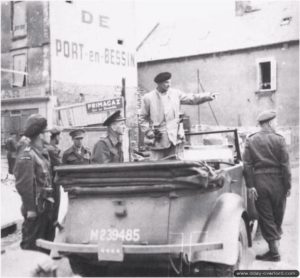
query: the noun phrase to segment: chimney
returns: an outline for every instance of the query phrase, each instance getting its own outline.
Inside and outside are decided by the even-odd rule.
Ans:
[[[252,11],[252,8],[251,1],[235,1],[235,15],[238,16],[243,16],[243,15]]]

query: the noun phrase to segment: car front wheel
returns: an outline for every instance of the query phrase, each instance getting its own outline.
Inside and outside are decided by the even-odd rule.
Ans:
[[[246,227],[245,220],[241,219],[239,231],[238,257],[237,262],[233,265],[229,265],[217,263],[209,262],[199,262],[196,267],[196,272],[195,270],[192,276],[203,277],[234,277],[234,271],[241,269],[246,269],[247,265],[247,256],[248,240]]]

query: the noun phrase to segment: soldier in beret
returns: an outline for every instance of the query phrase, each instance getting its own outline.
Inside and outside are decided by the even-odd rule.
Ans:
[[[249,189],[250,197],[254,199],[256,208],[259,215],[259,223],[264,239],[268,242],[269,250],[265,254],[256,256],[256,260],[271,261],[280,261],[280,256],[278,248],[282,233],[281,227],[284,215],[286,203],[286,197],[290,196],[291,184],[291,174],[289,162],[289,157],[284,137],[275,132],[276,120],[275,122],[276,112],[268,110],[260,113],[257,119],[260,126],[260,131],[249,136],[246,140],[245,149],[243,155],[244,169],[246,184]]]
[[[53,240],[54,236],[54,228],[51,219],[53,203],[54,201],[52,195],[52,179],[51,175],[50,164],[43,154],[44,146],[41,135],[45,130],[47,126],[47,120],[39,114],[32,114],[26,122],[24,136],[28,139],[19,152],[18,151],[14,173],[16,180],[16,188],[22,199],[22,214],[24,217],[24,221],[22,227],[22,233],[21,248],[24,249],[45,251],[44,250],[36,246],[35,240],[39,238],[49,240]]]
[[[104,122],[103,125],[107,127],[107,137],[100,139],[95,145],[93,149],[92,162],[95,163],[105,163],[122,162],[124,161],[123,157],[122,144],[122,136],[126,128],[125,123],[125,118],[121,116],[121,111],[119,110],[110,115]]]
[[[74,129],[68,134],[72,137],[73,143],[73,145],[63,153],[62,160],[62,164],[76,165],[83,164],[90,164],[91,154],[90,150],[87,148],[83,146],[82,141],[84,137],[85,131],[82,129]]]
[[[144,143],[150,147],[152,160],[158,160],[171,155],[180,155],[180,150],[182,150],[182,144],[185,136],[179,132],[179,125],[180,121],[179,116],[180,108],[180,104],[197,105],[214,99],[216,95],[208,92],[199,94],[187,94],[175,89],[170,88],[172,75],[168,72],[161,72],[154,79],[154,81],[157,85],[156,89],[148,93],[143,97],[140,118],[140,123],[142,130],[145,134]]]

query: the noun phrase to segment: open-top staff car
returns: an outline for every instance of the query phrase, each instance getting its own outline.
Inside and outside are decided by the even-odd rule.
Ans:
[[[54,243],[39,239],[37,245],[68,256],[74,272],[85,275],[92,276],[96,268],[101,272],[96,275],[107,275],[109,269],[122,269],[120,273],[114,274],[120,276],[133,269],[134,273],[139,269],[155,270],[151,275],[161,268],[163,275],[210,276],[232,276],[234,269],[245,269],[247,261],[247,251],[251,244],[251,226],[253,215],[249,210],[247,204],[247,192],[244,182],[237,130],[223,130],[223,131],[189,134],[189,142],[184,151],[184,159],[176,160],[133,162],[118,164],[69,166],[56,167],[57,181],[68,192],[69,204],[65,219]]]

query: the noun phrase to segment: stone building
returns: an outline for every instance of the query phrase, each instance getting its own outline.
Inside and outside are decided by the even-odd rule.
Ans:
[[[218,97],[211,105],[220,125],[227,126],[255,126],[255,120],[258,113],[262,110],[270,108],[277,110],[279,125],[291,129],[298,138],[299,117],[299,1],[260,1],[257,7],[251,6],[252,1],[237,1],[236,14],[225,21],[212,17],[210,21],[182,21],[174,23],[165,23],[157,25],[138,48],[138,84],[144,91],[151,91],[155,86],[153,79],[158,72],[165,71],[173,72],[172,86],[187,92],[200,92],[204,90],[220,93]],[[190,117],[192,127],[200,124],[217,125],[208,105],[204,104],[197,107],[182,106],[182,110]]]
[[[82,126],[101,124],[106,115],[118,107],[110,106],[102,107],[96,111],[88,109],[87,103],[97,103],[103,100],[122,99],[122,111],[129,119],[128,123],[131,127],[136,124],[136,103],[137,71],[135,53],[135,43],[133,23],[134,6],[132,1],[120,2],[117,9],[112,3],[106,2],[64,1],[7,1],[1,3],[1,133],[2,145],[10,132],[14,131],[20,134],[24,128],[24,124],[29,115],[33,113],[39,113],[47,117],[50,126],[54,124],[72,127],[79,121]],[[65,107],[73,104],[81,106],[85,114],[74,112],[72,107],[65,112],[71,117],[68,121],[63,122],[58,107]]]

